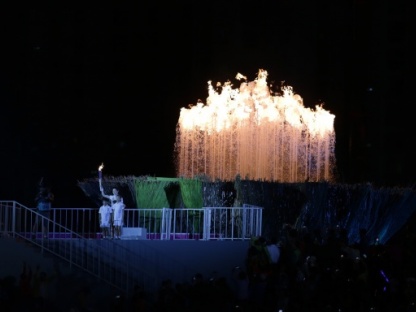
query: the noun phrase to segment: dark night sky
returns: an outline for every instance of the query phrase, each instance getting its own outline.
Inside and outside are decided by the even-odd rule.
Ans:
[[[3,57],[0,75],[1,126],[0,177],[0,199],[18,201],[31,207],[39,178],[45,177],[56,194],[56,207],[79,207],[91,204],[77,186],[77,181],[96,176],[97,166],[104,161],[104,174],[117,176],[128,175],[148,175],[174,178],[173,149],[180,109],[207,97],[207,82],[233,80],[238,71],[253,80],[260,68],[269,71],[268,81],[279,85],[282,80],[303,98],[305,106],[313,107],[320,103],[335,116],[336,146],[339,180],[346,183],[369,182],[381,185],[408,185],[414,183],[415,159],[413,131],[412,85],[410,69],[411,10],[395,1],[212,1],[203,5],[198,2],[159,5],[156,1],[143,1],[135,5],[106,5],[94,6],[69,4],[29,5],[1,10],[2,44]]]

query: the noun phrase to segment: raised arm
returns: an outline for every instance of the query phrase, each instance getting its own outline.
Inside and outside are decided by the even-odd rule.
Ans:
[[[102,197],[109,199],[111,201],[112,200],[112,196],[110,195],[108,195],[104,193],[104,189],[102,188],[100,189]]]

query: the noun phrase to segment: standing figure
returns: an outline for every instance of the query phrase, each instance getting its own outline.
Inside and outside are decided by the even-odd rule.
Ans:
[[[109,195],[105,194],[103,188],[100,188],[102,197],[105,198],[109,199],[112,210],[112,218],[114,218],[114,206],[117,201],[117,198],[120,197],[122,204],[123,202],[123,198],[119,195],[119,191],[117,188],[113,188],[112,193],[113,194]],[[112,227],[110,224],[110,230],[112,234],[111,237],[114,238],[114,224],[113,220],[111,221]]]
[[[121,198],[121,202],[123,202],[123,198],[119,196],[119,190],[117,188],[113,188],[112,193],[113,194],[109,195],[105,194],[103,189],[101,189],[101,193],[102,197],[109,199],[111,203],[111,205],[114,205],[116,202],[117,197],[119,197]]]
[[[122,204],[123,202],[123,197],[120,196],[119,193],[118,189],[114,188],[113,189],[113,194],[109,195],[105,194],[103,188],[100,188],[102,197],[107,198],[111,201],[110,202],[111,208],[113,212],[112,216],[113,220],[111,220],[111,223],[110,230],[112,233],[111,237],[114,238],[114,205],[117,201],[117,198],[120,197]]]
[[[52,207],[52,203],[54,199],[54,195],[51,191],[50,188],[45,186],[41,180],[38,193],[35,199],[38,215],[36,216],[32,231],[32,238],[35,238],[38,227],[40,222],[42,224],[42,228],[43,238],[48,238],[48,222],[50,218],[50,212]]]
[[[99,209],[98,214],[99,212],[99,217],[100,227],[102,232],[102,236],[104,239],[109,238],[111,237],[112,217],[112,208],[109,204],[109,202],[107,199],[103,199],[102,204],[102,205]]]
[[[114,235],[115,239],[120,239],[121,237],[121,229],[123,225],[123,218],[125,206],[120,196],[116,196],[116,202],[113,206],[113,215]]]

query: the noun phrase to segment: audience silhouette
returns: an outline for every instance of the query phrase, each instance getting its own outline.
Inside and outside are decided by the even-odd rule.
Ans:
[[[337,228],[329,229],[324,236],[317,230],[309,231],[305,229],[298,231],[289,225],[285,225],[281,237],[267,239],[263,237],[253,237],[245,259],[246,266],[231,268],[232,280],[216,275],[206,278],[200,273],[196,273],[189,282],[175,283],[169,279],[164,280],[156,294],[147,294],[144,286],[136,285],[131,295],[112,298],[96,298],[87,290],[82,294],[89,297],[91,304],[86,308],[81,299],[72,307],[59,306],[59,301],[48,297],[49,305],[44,305],[36,295],[36,280],[42,277],[38,267],[34,273],[25,262],[18,280],[15,276],[6,276],[0,280],[0,305],[3,311],[35,311],[40,308],[44,311],[60,311],[64,312],[103,311],[103,307],[107,307],[109,311],[129,312],[198,311],[252,311],[256,312],[299,311],[311,312],[334,311],[415,311],[416,291],[415,253],[414,248],[415,236],[408,233],[399,240],[393,240],[383,245],[369,244],[363,235],[359,242],[350,243],[342,229]],[[271,261],[267,246],[272,242],[278,249],[278,262]]]

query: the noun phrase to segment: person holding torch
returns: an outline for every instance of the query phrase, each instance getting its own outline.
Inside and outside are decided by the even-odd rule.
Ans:
[[[110,200],[112,213],[111,214],[111,219],[110,226],[111,238],[114,238],[115,234],[115,227],[114,220],[116,205],[118,203],[124,205],[123,200],[123,199],[119,194],[119,192],[117,188],[113,188],[112,194],[110,195],[105,194],[103,189],[101,189],[101,194],[103,198],[106,198]],[[121,231],[121,224],[119,224],[117,230],[118,233],[122,232]]]
[[[110,225],[111,238],[114,238],[114,212],[115,206],[118,202],[124,206],[125,208],[123,198],[119,195],[119,191],[117,188],[113,188],[111,196],[110,194],[105,194],[104,189],[102,186],[102,170],[104,166],[102,163],[99,168],[99,181],[100,191],[103,198],[106,198],[110,200],[111,208],[112,208],[111,227]],[[121,234],[121,225],[119,225],[117,229],[118,235],[119,237]]]

